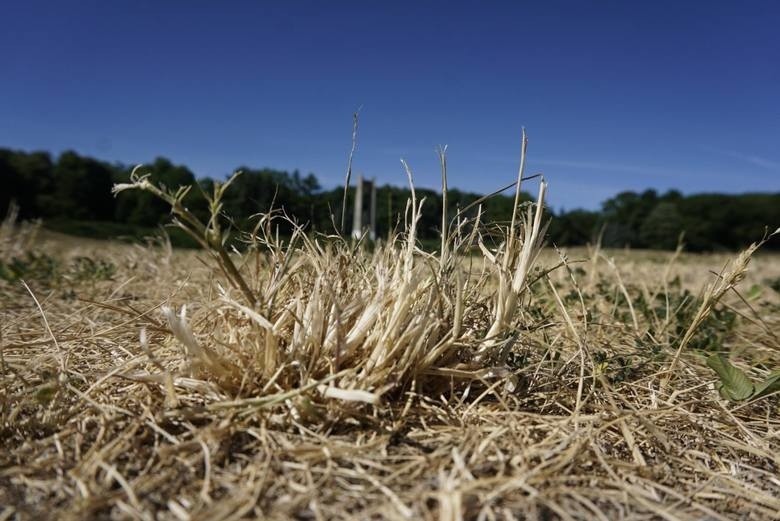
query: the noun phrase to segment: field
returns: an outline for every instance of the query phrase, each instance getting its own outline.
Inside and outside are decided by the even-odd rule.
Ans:
[[[482,240],[465,225],[452,226],[441,253],[431,254],[414,249],[414,205],[408,225],[395,243],[372,249],[331,238],[316,240],[301,233],[286,241],[275,239],[271,219],[261,221],[245,252],[224,252],[214,240],[202,251],[174,250],[161,241],[144,246],[81,240],[6,223],[0,236],[0,422],[0,519],[440,519],[778,519],[780,509],[780,258],[760,252],[696,255],[681,252],[605,251],[597,247],[561,252],[543,243],[543,230],[530,206],[503,242]]]

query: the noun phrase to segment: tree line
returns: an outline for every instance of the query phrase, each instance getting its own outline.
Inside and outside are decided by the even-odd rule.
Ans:
[[[660,194],[653,189],[639,193],[623,192],[603,202],[600,210],[548,211],[551,221],[548,232],[550,241],[562,246],[582,245],[595,241],[600,234],[603,246],[660,249],[674,249],[682,232],[687,249],[694,251],[731,250],[741,248],[761,237],[768,226],[773,231],[780,223],[780,192],[773,193],[684,195],[674,190]],[[169,221],[169,208],[150,194],[138,191],[125,191],[116,197],[110,192],[114,183],[128,182],[132,166],[102,161],[67,150],[55,158],[46,152],[29,152],[0,148],[0,213],[4,216],[13,200],[18,207],[20,219],[42,218],[47,226],[67,232],[97,236],[139,235]],[[323,189],[315,175],[240,166],[241,176],[236,179],[224,201],[224,213],[236,220],[238,226],[247,224],[257,213],[268,211],[272,206],[313,231],[331,233],[338,227],[344,188]],[[141,169],[154,181],[173,188],[183,185],[195,185],[186,198],[187,207],[207,219],[206,193],[210,193],[214,180],[198,177],[188,168],[160,157]],[[393,228],[402,228],[409,189],[385,185],[377,187],[377,235],[384,238]],[[442,208],[441,195],[433,190],[417,189],[418,199],[426,197],[419,226],[421,240],[438,238]],[[510,222],[514,196],[509,192],[484,199],[481,203],[486,229]],[[472,215],[482,194],[450,189],[448,193],[448,210],[450,217],[466,209]],[[779,241],[773,240],[766,246],[780,250]],[[349,210],[347,227],[351,227],[351,214]],[[530,194],[524,193],[523,200],[531,200]]]

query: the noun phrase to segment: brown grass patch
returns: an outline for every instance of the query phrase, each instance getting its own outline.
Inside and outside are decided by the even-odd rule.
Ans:
[[[479,222],[456,220],[445,238],[444,256],[425,253],[416,248],[415,223],[420,201],[411,201],[404,234],[374,250],[335,238],[313,238],[299,230],[290,241],[275,238],[272,215],[262,217],[242,253],[221,253],[218,223],[202,223],[203,253],[175,251],[162,245],[132,246],[34,238],[34,228],[3,227],[0,237],[5,279],[1,280],[0,497],[1,519],[331,519],[777,519],[780,515],[778,395],[738,403],[724,401],[713,387],[715,375],[705,364],[706,353],[723,352],[756,381],[780,366],[778,295],[769,285],[780,276],[780,261],[773,256],[741,257],[734,270],[717,279],[723,257],[599,251],[542,252],[543,225],[534,206],[519,210],[517,225],[500,245],[482,244]]]

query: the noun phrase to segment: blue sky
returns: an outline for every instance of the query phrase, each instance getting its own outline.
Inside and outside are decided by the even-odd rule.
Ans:
[[[551,202],[556,208],[597,207],[602,200],[622,190],[679,188],[684,192],[780,191],[780,2],[373,2],[55,1],[3,1],[3,29],[0,33],[0,146],[58,152],[69,148],[107,160],[138,164],[161,154],[191,167],[199,176],[223,176],[241,164],[314,172],[326,187],[342,183],[350,144],[351,113],[362,105],[355,171],[398,185],[406,181],[398,159],[406,158],[420,186],[438,187],[436,145],[449,144],[450,183],[458,188],[487,192],[511,182],[517,169],[521,127],[529,132],[529,173],[543,172],[550,183]]]

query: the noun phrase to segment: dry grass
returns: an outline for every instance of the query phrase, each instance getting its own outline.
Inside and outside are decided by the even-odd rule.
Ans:
[[[274,236],[274,215],[261,217],[243,254],[222,252],[218,222],[202,223],[203,253],[175,251],[162,244],[142,246],[78,242],[5,226],[0,233],[0,262],[18,261],[14,275],[0,281],[2,387],[0,393],[0,519],[341,519],[777,519],[780,515],[780,403],[777,394],[746,402],[725,402],[714,389],[715,374],[705,365],[704,351],[724,352],[755,380],[780,367],[780,299],[769,283],[780,278],[780,258],[765,255],[738,257],[738,269],[717,277],[728,256],[589,250],[558,252],[541,249],[544,229],[535,206],[519,209],[516,225],[501,245],[482,244],[479,223],[453,218],[441,257],[415,248],[415,224],[420,201],[412,200],[403,236],[373,251],[335,238],[311,238],[300,231],[285,243]]]

